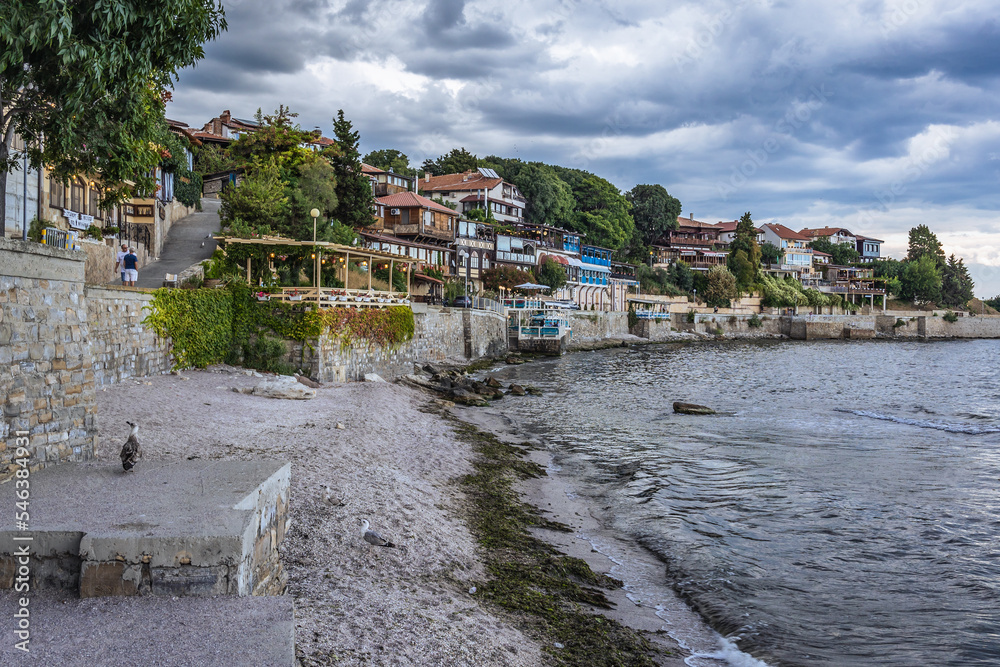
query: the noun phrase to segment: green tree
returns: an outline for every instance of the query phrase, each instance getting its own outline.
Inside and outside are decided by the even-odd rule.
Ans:
[[[564,266],[550,257],[547,257],[543,263],[537,269],[537,283],[550,286],[552,293],[564,286],[567,281],[566,271]]]
[[[769,241],[760,244],[761,257],[762,261],[767,262],[769,265],[778,264],[785,254],[785,251]]]
[[[860,255],[854,246],[843,243],[834,243],[829,238],[821,237],[813,240],[807,245],[811,248],[831,255],[832,263],[836,265],[845,266],[849,266],[859,261]]]
[[[331,240],[331,225],[326,222],[335,212],[337,207],[336,182],[334,168],[324,159],[316,157],[298,168],[296,175],[287,186],[287,192],[289,207],[289,216],[281,233],[297,240],[312,240],[312,221],[310,212],[314,207],[321,212],[317,227],[317,240]]]
[[[636,227],[645,245],[649,245],[660,239],[671,230],[677,229],[678,225],[677,219],[681,212],[681,202],[669,194],[663,185],[637,185],[625,195],[631,207],[631,213]]]
[[[731,253],[727,260],[730,270],[736,278],[738,290],[748,290],[755,282],[755,273],[754,268],[743,249],[739,249],[735,253]]]
[[[194,155],[195,171],[201,174],[212,174],[230,170],[238,166],[238,162],[235,158],[231,157],[226,149],[214,143],[207,143],[198,148],[194,149]]]
[[[461,173],[471,170],[476,170],[479,165],[479,159],[463,147],[459,149],[453,149],[448,153],[439,157],[436,161],[426,160],[423,164],[423,170],[427,171],[436,176],[453,173]]]
[[[872,268],[876,277],[888,279],[899,278],[902,273],[905,263],[895,259],[889,258],[884,258],[873,261],[868,265]]]
[[[695,273],[686,262],[677,259],[669,268],[667,272],[668,279],[678,288],[682,291],[689,292],[693,289]]]
[[[481,272],[484,289],[488,291],[498,292],[501,286],[507,290],[512,289],[517,285],[535,281],[532,274],[509,265],[495,265]]]
[[[516,174],[512,177],[504,175],[505,179],[515,184],[528,202],[525,208],[525,220],[530,223],[564,227],[573,211],[575,202],[571,188],[555,172],[552,168],[540,163],[530,163],[517,170]]]
[[[993,298],[985,300],[984,303],[988,306],[996,310],[1000,310],[1000,295],[998,295]]]
[[[702,297],[708,305],[717,306],[728,306],[732,300],[738,297],[738,291],[736,278],[727,267],[715,266],[708,271]]]
[[[313,139],[313,135],[301,129],[298,124],[292,122],[299,114],[291,112],[290,108],[281,105],[273,114],[264,115],[259,108],[254,116],[259,126],[255,131],[242,134],[237,140],[231,143],[228,149],[229,155],[241,164],[249,164],[255,161],[273,161],[287,174],[316,155],[313,151],[303,146]]]
[[[900,296],[905,300],[917,302],[937,302],[941,295],[941,273],[937,266],[933,255],[924,255],[913,261],[906,262],[900,276]]]
[[[400,151],[395,149],[379,149],[371,152],[364,156],[362,161],[367,164],[380,169],[409,177],[416,177],[418,171],[411,167],[408,156]]]
[[[635,226],[631,215],[629,202],[614,185],[604,179],[585,171],[558,167],[553,167],[559,177],[571,187],[575,201],[574,210],[567,222],[570,228],[587,236],[588,242],[616,250],[626,245],[635,234]]]
[[[275,161],[260,163],[249,170],[242,181],[238,186],[224,190],[220,195],[222,202],[220,209],[220,216],[223,226],[229,226],[232,233],[237,236],[246,237],[273,233],[275,227],[283,225],[287,212],[288,199],[286,195],[285,183],[281,179],[279,169]]]
[[[974,295],[974,283],[962,259],[952,254],[948,259],[942,271],[941,300],[942,305],[955,307],[964,306]]]
[[[361,159],[358,147],[360,136],[358,132],[353,130],[351,122],[345,118],[343,110],[339,110],[334,122],[334,132],[338,149],[330,158],[335,173],[336,183],[337,206],[334,215],[339,222],[356,228],[370,225],[374,222],[373,213],[374,199],[369,179],[361,172]]]
[[[748,289],[759,280],[760,273],[761,251],[757,241],[757,233],[750,212],[746,212],[737,223],[734,240],[730,244],[729,255],[727,259],[727,264],[731,273],[740,277],[739,288],[744,290]],[[736,267],[737,255],[739,251],[743,251],[744,255],[743,259],[750,265],[749,269],[741,262],[741,266]]]
[[[154,142],[158,122],[162,120],[165,95],[178,71],[203,57],[202,43],[216,37],[226,26],[223,8],[213,0],[165,0],[155,3],[137,3],[120,0],[76,0],[72,2],[5,0],[0,15],[0,221],[5,217],[7,175],[22,158],[10,150],[15,132],[28,143],[27,156],[34,169],[46,164],[58,179],[81,173],[100,175],[105,190],[102,206],[122,200],[131,195],[126,180],[135,181],[138,191],[152,191],[152,181],[147,173],[161,159]]]
[[[937,267],[942,268],[945,264],[945,254],[940,242],[934,233],[925,225],[921,224],[911,229],[909,233],[907,260],[914,261],[928,255],[933,258]]]

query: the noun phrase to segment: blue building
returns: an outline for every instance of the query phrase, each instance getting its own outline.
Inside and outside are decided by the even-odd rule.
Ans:
[[[579,287],[577,294],[576,302],[583,308],[587,309],[595,307],[601,310],[611,307],[611,302],[609,286],[610,282],[612,250],[594,245],[581,244],[580,249]]]
[[[861,262],[871,262],[880,259],[880,246],[884,241],[859,235],[856,235],[856,247],[859,254]]]

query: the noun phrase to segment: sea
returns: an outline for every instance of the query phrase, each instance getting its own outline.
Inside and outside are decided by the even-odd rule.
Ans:
[[[559,475],[569,476],[600,522],[660,560],[646,584],[668,586],[684,605],[702,617],[732,652],[706,664],[790,666],[1000,666],[1000,340],[927,342],[865,341],[729,341],[641,346],[575,354],[495,369],[492,374],[505,381],[538,386],[542,396],[503,399],[502,410],[549,447]],[[674,414],[673,401],[703,404],[718,411],[709,417]]]

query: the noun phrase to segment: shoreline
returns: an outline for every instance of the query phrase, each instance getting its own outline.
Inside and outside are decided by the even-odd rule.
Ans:
[[[536,528],[531,532],[568,555],[585,561],[593,571],[622,581],[622,587],[604,593],[615,607],[595,611],[644,634],[654,645],[668,653],[655,657],[657,664],[667,667],[721,667],[736,664],[752,667],[767,667],[763,663],[744,653],[708,626],[704,619],[675,594],[664,574],[665,565],[658,556],[628,536],[605,524],[584,495],[576,492],[575,479],[558,464],[558,452],[547,447],[544,442],[495,406],[484,408],[455,406],[449,410],[458,419],[507,443],[529,443],[535,446],[526,457],[546,469],[546,476],[522,481],[517,487],[526,502],[540,509],[544,518],[569,525],[571,532],[565,532]]]

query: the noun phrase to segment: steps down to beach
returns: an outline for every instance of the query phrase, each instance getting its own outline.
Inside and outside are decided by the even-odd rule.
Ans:
[[[195,461],[141,463],[128,474],[114,464],[67,464],[43,469],[30,474],[27,527],[15,525],[16,487],[13,481],[0,485],[0,506],[11,508],[0,521],[0,589],[12,589],[21,571],[17,556],[27,544],[31,552],[28,567],[31,589],[66,589],[77,592],[81,598],[112,596],[220,596],[278,595],[284,592],[286,577],[277,551],[288,527],[290,464],[278,461]]]

